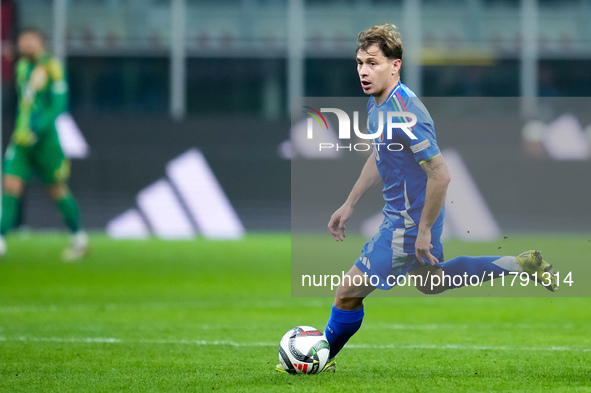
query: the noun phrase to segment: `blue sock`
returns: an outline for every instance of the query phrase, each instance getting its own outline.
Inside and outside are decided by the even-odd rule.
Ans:
[[[498,256],[483,256],[475,257],[461,256],[452,259],[439,265],[443,270],[444,274],[450,278],[444,277],[444,283],[449,288],[455,288],[471,284],[469,278],[474,275],[479,277],[479,281],[485,282],[491,280],[491,272],[494,279],[502,274],[508,274],[508,272],[521,272],[522,270],[515,257],[509,256],[500,257]],[[464,279],[467,275],[468,280]],[[461,281],[458,276],[462,277]]]
[[[331,314],[325,329],[325,335],[330,345],[330,359],[334,358],[352,336],[357,332],[361,325],[364,315],[364,308],[351,311],[341,310],[333,305]]]

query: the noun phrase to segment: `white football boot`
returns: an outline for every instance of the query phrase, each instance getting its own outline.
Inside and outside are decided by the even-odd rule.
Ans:
[[[0,259],[2,259],[5,257],[7,249],[6,241],[4,237],[5,236],[0,236]]]
[[[72,235],[71,240],[71,246],[64,250],[62,257],[67,262],[73,262],[81,259],[88,254],[88,236],[85,231],[78,231]]]

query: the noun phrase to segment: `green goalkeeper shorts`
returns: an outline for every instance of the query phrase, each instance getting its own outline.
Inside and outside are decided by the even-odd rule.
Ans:
[[[37,174],[43,183],[50,184],[66,181],[70,173],[70,162],[64,155],[56,131],[52,130],[37,141],[34,145],[27,147],[18,146],[12,142],[8,145],[6,152],[3,169],[4,175],[13,175],[22,179],[26,182],[30,181],[33,174]]]

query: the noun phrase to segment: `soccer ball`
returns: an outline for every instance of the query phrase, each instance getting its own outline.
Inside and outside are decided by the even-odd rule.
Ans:
[[[322,332],[310,326],[298,326],[288,331],[282,338],[279,347],[279,360],[286,371],[291,374],[316,374],[321,372],[324,368],[328,360],[330,351],[328,341]]]

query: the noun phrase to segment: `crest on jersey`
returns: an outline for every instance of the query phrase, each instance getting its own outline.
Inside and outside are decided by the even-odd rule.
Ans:
[[[381,133],[380,134],[377,139],[378,142],[383,142],[384,140],[384,134],[383,132]]]

